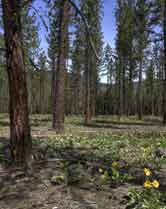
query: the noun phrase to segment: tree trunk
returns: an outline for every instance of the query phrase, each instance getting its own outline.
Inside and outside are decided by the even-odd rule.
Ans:
[[[43,99],[42,90],[42,80],[43,82],[42,77],[42,71],[43,70],[39,71],[39,113],[42,114],[42,108],[43,104],[42,106],[43,101],[44,97]]]
[[[76,73],[75,86],[75,91],[74,89],[75,93],[74,95],[75,99],[74,97],[75,109],[75,114],[78,114],[76,115],[80,114],[81,110],[80,112],[81,108],[81,104],[80,103],[82,98],[81,97],[81,72],[79,68]]]
[[[163,72],[164,70],[163,75],[163,97],[162,101],[163,100],[162,104],[163,108],[163,123],[165,126],[166,122],[166,1],[164,1],[163,10],[163,30],[164,46],[164,68]]]
[[[85,51],[86,62],[85,77],[85,109],[84,114],[85,112],[85,125],[89,125],[91,122],[92,115],[91,112],[91,106],[90,108],[91,102],[91,92],[90,77],[90,70],[89,55],[89,50],[87,45],[87,49]]]
[[[55,83],[53,89],[54,87],[53,93],[54,91],[54,96],[53,103],[54,101],[53,114],[53,128],[57,131],[55,132],[59,133],[64,131],[64,97],[65,91],[64,93],[65,83],[65,76],[66,60],[68,44],[68,32],[69,12],[69,4],[67,0],[63,0],[62,3],[60,10],[59,32],[58,42],[59,46],[58,52],[57,63],[56,74]]]
[[[132,63],[131,65],[132,60],[130,60],[130,65],[129,80],[129,91],[128,89],[129,93],[128,96],[129,94],[128,101],[128,116],[132,115],[133,113],[133,70]]]
[[[120,122],[121,119],[123,106],[122,108],[122,98],[123,100],[122,95],[122,81],[121,77],[122,73],[121,70],[122,72],[122,63],[121,56],[119,61],[118,68],[118,118]]]
[[[27,161],[29,156],[30,156],[32,143],[31,141],[30,126],[29,124],[28,109],[27,88],[26,83],[25,67],[24,62],[22,44],[21,28],[20,15],[20,1],[16,0],[2,0],[4,28],[5,34],[6,54],[7,68],[9,84],[9,88],[10,102],[9,106],[10,114],[10,136],[11,152],[13,160],[21,163]]]
[[[123,108],[122,112],[125,116],[126,112],[126,61],[127,60],[123,59],[123,63],[122,74],[122,89],[123,93],[122,98]]]
[[[141,120],[142,120],[142,59],[141,57],[139,68],[139,74],[138,89],[138,107],[137,105],[138,113],[138,119]]]
[[[52,58],[51,69],[52,73],[52,77],[51,90],[51,98],[54,98],[55,92],[55,88],[54,88],[56,81],[55,76],[56,78],[56,68],[55,64],[56,66],[55,58]],[[52,106],[53,108],[51,109],[54,109],[54,102],[52,102]]]

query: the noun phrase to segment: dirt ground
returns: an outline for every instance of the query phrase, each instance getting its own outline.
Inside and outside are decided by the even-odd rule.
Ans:
[[[126,184],[122,186],[115,188],[105,187],[107,188],[98,189],[82,184],[78,186],[66,186],[65,184],[59,185],[52,185],[49,180],[51,169],[52,171],[53,165],[52,168],[44,168],[39,171],[35,178],[31,176],[31,177],[22,177],[16,178],[13,182],[9,181],[6,184],[1,190],[0,195],[0,209],[30,209],[34,208],[39,209],[53,209],[54,207],[60,209],[91,209],[95,208],[110,209],[125,209],[126,205],[126,201],[125,197],[128,192],[129,188],[133,187],[133,185]]]
[[[139,186],[127,183],[113,187],[108,183],[107,185],[100,186],[96,184],[92,184],[89,180],[78,182],[74,182],[73,179],[71,184],[69,184],[65,181],[60,184],[53,184],[50,180],[52,176],[63,175],[63,164],[60,160],[54,161],[55,159],[48,159],[40,162],[36,162],[33,166],[33,171],[28,173],[21,169],[17,168],[10,169],[6,169],[1,168],[0,173],[1,186],[0,193],[0,209],[34,209],[32,208],[40,209],[52,209],[57,207],[59,209],[102,209],[125,209],[127,202],[125,198],[129,190],[133,187],[137,187]],[[85,167],[82,167],[80,171],[81,175],[89,175],[90,170],[86,169]],[[74,169],[72,167],[75,164],[72,164],[70,169]],[[73,170],[71,175],[75,175]],[[94,166],[92,163],[90,167]],[[77,178],[78,176],[74,177]]]

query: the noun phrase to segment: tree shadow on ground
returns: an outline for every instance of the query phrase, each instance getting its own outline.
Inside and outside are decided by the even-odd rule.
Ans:
[[[29,199],[30,203],[32,196],[28,195],[32,193],[33,190],[36,195],[40,192],[39,185],[45,190],[45,196],[50,188],[54,188],[56,189],[58,185],[52,185],[50,182],[50,178],[54,175],[65,175],[66,179],[65,188],[71,188],[70,192],[71,194],[72,200],[77,201],[84,208],[95,208],[96,206],[92,195],[99,193],[105,195],[104,192],[111,193],[113,188],[126,187],[125,184],[128,183],[130,189],[130,186],[142,186],[144,181],[143,167],[135,167],[139,165],[130,165],[126,166],[127,163],[122,160],[117,161],[119,166],[120,166],[119,171],[122,174],[127,174],[136,177],[131,180],[127,180],[122,183],[117,182],[116,184],[112,181],[111,176],[112,174],[110,168],[112,164],[113,160],[111,153],[100,155],[97,154],[97,148],[89,147],[85,145],[81,145],[80,147],[76,147],[73,145],[69,145],[65,147],[61,147],[55,146],[53,150],[51,146],[47,145],[42,147],[41,144],[35,144],[33,147],[33,153],[35,157],[32,165],[32,169],[30,173],[25,173],[24,169],[22,173],[18,173],[14,171],[9,170],[8,174],[4,174],[5,177],[1,185],[0,196],[0,200],[6,201],[10,200],[14,198],[18,200],[18,202],[21,201],[19,193],[25,191],[25,195],[21,196],[23,200]],[[108,170],[109,175],[107,184],[103,187],[100,186],[100,179],[101,173],[99,173],[99,168],[102,168],[104,170]],[[8,185],[8,190],[2,193],[2,188],[6,187],[6,182]],[[166,188],[161,185],[160,189],[166,190]],[[107,208],[105,204],[104,202],[102,209]],[[5,140],[3,137],[0,141],[4,142]],[[45,203],[44,200],[41,205]],[[2,173],[0,177],[2,179]]]
[[[129,183],[132,185],[135,185],[142,186],[145,180],[144,171],[144,166],[139,166],[139,163],[135,164],[134,162],[131,164],[121,159],[118,160],[118,165],[117,169],[120,175],[127,175],[132,177],[134,178],[129,178],[127,179],[123,182],[118,182],[116,183],[111,180],[112,173],[111,168],[110,170],[113,160],[111,153],[110,153],[103,155],[100,156],[96,154],[96,148],[86,148],[82,147],[78,148],[74,148],[73,146],[63,149],[57,149],[55,153],[59,153],[59,157],[63,159],[65,159],[66,165],[68,166],[69,170],[68,169],[69,174],[68,177],[75,177],[77,178],[79,176],[76,169],[78,165],[82,165],[81,169],[80,167],[81,172],[87,176],[96,177],[94,176],[100,175],[99,170],[101,168],[108,171],[109,175],[109,183],[108,183],[110,187],[117,187],[124,184]],[[153,177],[157,179],[161,182],[160,189],[162,191],[166,191],[166,173],[162,175],[162,181],[160,181],[160,174],[158,177],[158,175],[154,170],[154,175]],[[87,181],[83,182],[84,181],[80,181],[81,183],[81,187],[85,182],[87,185]],[[89,185],[89,189],[92,189],[92,185],[90,183]],[[94,187],[97,189],[99,188]],[[71,170],[70,168],[71,165]]]
[[[4,127],[8,127],[9,126],[9,122],[7,121],[0,121],[0,126]]]
[[[146,117],[148,118],[144,118],[143,121],[148,122],[149,122],[156,124],[160,124],[158,125],[162,124],[162,119],[160,118],[156,118]]]
[[[105,123],[102,124],[94,122],[93,122],[90,124],[86,124],[82,122],[83,123],[78,123],[76,124],[74,123],[75,126],[91,128],[102,129],[102,128],[111,129],[124,130],[128,128],[126,127],[122,127],[116,126],[113,124],[107,124],[109,123],[105,124],[107,123],[103,124]]]
[[[87,124],[89,125],[85,125],[83,126],[94,128],[98,128],[96,129],[100,128],[113,129],[123,130],[128,128],[126,127],[121,127],[116,125],[121,125],[117,123],[118,124],[114,123],[116,124],[111,123],[107,124],[109,123],[99,123],[95,122],[97,123]]]
[[[42,125],[47,125],[47,123],[51,122],[51,119],[47,118],[31,118],[30,122],[31,126],[38,127]]]
[[[109,120],[111,121],[105,120],[98,120],[100,119],[94,121],[96,122],[94,123],[99,124],[107,124],[120,125],[135,126],[152,126],[161,125],[161,123],[157,122],[148,122],[150,121],[145,122],[141,121],[143,122],[138,122],[130,121],[132,122],[124,121],[113,121]]]
[[[0,137],[0,143],[2,143],[4,145],[9,144],[9,138],[4,137]]]

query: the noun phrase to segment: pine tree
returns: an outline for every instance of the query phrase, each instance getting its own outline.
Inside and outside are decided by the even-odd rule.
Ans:
[[[30,129],[28,111],[28,104],[27,91],[25,71],[25,67],[23,53],[22,37],[21,16],[21,8],[20,10],[21,1],[11,0],[2,0],[3,16],[5,36],[6,56],[7,67],[9,86],[10,103],[9,107],[10,111],[10,136],[11,152],[13,160],[17,162],[26,162],[29,158],[31,151],[31,147],[32,145]]]
[[[118,4],[116,10],[117,31],[116,45],[117,59],[118,63],[117,64],[117,77],[116,75],[118,90],[118,107],[119,111],[118,113],[120,118],[122,114],[126,114],[127,110],[127,101],[126,103],[127,94],[126,89],[127,91],[127,72],[129,67],[130,75],[130,85],[132,84],[133,74],[133,69],[131,64],[133,48],[133,35],[134,31],[133,16],[133,10],[131,1],[127,0],[118,0]],[[130,59],[130,65],[128,68],[129,61]]]
[[[75,114],[79,114],[82,113],[83,109],[83,105],[84,101],[83,96],[83,80],[84,64],[85,59],[84,52],[84,47],[85,43],[84,39],[85,37],[83,28],[83,24],[80,19],[81,18],[77,17],[74,24],[75,26],[75,32],[74,36],[75,38],[73,42],[71,60],[72,58],[72,68],[71,72],[72,76],[72,81],[71,87],[73,92],[74,91],[72,98],[73,101],[72,101],[74,108],[74,112]]]
[[[89,41],[88,35],[85,32],[85,39],[84,37],[85,43],[85,47],[84,45],[85,50],[84,54],[85,58],[85,76],[84,74],[85,82],[85,111],[84,109],[85,117],[85,124],[87,124],[91,123],[91,117],[95,115],[96,111],[95,109],[96,105],[96,101],[98,82],[99,78],[98,77],[98,71],[100,64],[96,57]],[[91,34],[93,34],[93,40],[97,50],[97,52],[101,57],[102,43],[101,21],[102,17],[102,1],[100,0],[95,1],[93,0],[86,0],[81,2],[81,7],[84,14],[87,20]]]
[[[50,91],[49,90],[47,81],[48,79],[48,73],[46,72],[47,66],[46,67],[47,62],[47,58],[44,51],[43,50],[40,54],[38,63],[39,69],[39,73],[38,71],[39,77],[39,100],[38,104],[39,108],[37,109],[39,109],[39,113],[41,113],[41,114],[45,112],[45,106],[48,106],[48,101],[47,101],[49,97],[49,95],[48,97]],[[47,91],[47,92],[45,91],[46,89]]]
[[[59,17],[60,2],[53,2],[53,5],[49,5],[49,25],[50,31],[47,39],[48,43],[48,50],[49,66],[51,70],[52,78],[52,83],[51,94],[53,99],[55,93],[55,91],[54,93],[55,87],[54,89],[56,80],[55,78],[56,76],[56,67],[58,52],[58,33]],[[52,101],[52,106],[53,108],[54,104]]]
[[[111,112],[113,100],[113,88],[114,82],[113,84],[114,76],[114,72],[115,70],[114,63],[115,65],[114,61],[113,52],[111,46],[108,44],[107,44],[104,49],[103,66],[104,69],[102,71],[102,75],[105,76],[106,76],[107,80],[107,88],[105,98],[104,100],[106,104],[106,108],[105,106],[106,112],[104,113],[110,114]]]
[[[148,1],[146,0],[138,0],[136,6],[136,28],[136,32],[137,36],[136,38],[137,42],[137,46],[138,64],[138,81],[137,97],[137,101],[138,107],[137,105],[138,115],[139,121],[140,119],[141,121],[143,112],[142,107],[142,85],[143,67],[144,55],[144,51],[146,48],[148,43],[149,33],[148,28],[149,30],[149,13],[150,13]]]
[[[22,11],[21,16],[22,29],[23,39],[22,44],[23,42],[24,58],[25,62],[26,76],[28,91],[28,104],[30,113],[37,112],[35,111],[39,112],[38,103],[38,95],[36,94],[37,88],[36,88],[38,81],[36,74],[36,64],[39,58],[40,45],[39,32],[39,25],[37,22],[37,18],[36,14],[31,12],[29,8],[25,7]]]
[[[1,50],[0,55],[0,112],[5,112],[3,113],[8,112],[8,91],[9,93],[8,86],[8,81],[7,77],[6,66],[5,51],[3,50]],[[3,49],[5,48],[4,37],[4,36],[1,32],[0,35],[0,48]]]
[[[163,111],[163,123],[165,126],[166,122],[166,2],[165,0],[162,2],[163,12],[163,26],[162,24],[163,28],[162,26],[163,30],[163,37],[164,53],[164,64],[163,79],[163,94],[162,103],[163,109],[162,107]]]
[[[159,89],[159,92],[162,92],[162,101],[158,103],[161,103],[161,106],[162,107],[160,111],[163,117],[163,124],[166,124],[166,90],[165,92],[166,86],[166,63],[165,59],[166,55],[166,1],[164,0],[157,0],[159,1],[154,1],[152,5],[152,14],[151,21],[154,26],[159,28],[162,30],[158,30],[156,33],[156,30],[153,31],[154,35],[154,45],[158,47],[156,51],[156,52],[159,51],[160,55],[160,57],[158,57],[157,62],[160,63],[158,66],[159,71],[158,74],[159,79],[162,84],[161,85]]]
[[[149,65],[147,69],[146,76],[145,84],[146,96],[146,102],[147,110],[148,114],[154,115],[154,108],[155,110],[154,103],[154,97],[155,93],[154,95],[155,87],[155,76],[154,65],[153,60],[151,60]]]
[[[64,98],[65,78],[66,62],[67,58],[68,40],[68,35],[69,15],[69,4],[67,0],[63,0],[65,1],[61,1],[61,3],[59,11],[59,16],[58,35],[58,48],[57,59],[56,72],[55,81],[56,81],[53,87],[54,88],[53,93],[54,91],[53,104],[53,127],[58,133],[63,131],[64,129]]]

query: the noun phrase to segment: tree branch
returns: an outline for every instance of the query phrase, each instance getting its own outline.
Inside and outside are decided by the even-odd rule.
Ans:
[[[44,26],[48,33],[48,29],[49,30],[47,25],[44,19],[37,9],[31,5],[30,7],[32,8],[39,17],[41,20]]]
[[[97,59],[100,60],[100,58],[95,47],[94,43],[92,39],[91,33],[89,27],[89,26],[86,19],[84,14],[83,13],[72,0],[68,0],[71,5],[73,6],[76,11],[80,16],[81,17],[83,22],[84,22],[86,30],[86,32],[87,32],[91,47],[92,47],[92,49],[94,52]]]
[[[84,14],[83,13],[72,0],[68,0],[69,2],[76,11],[80,16],[81,17],[83,22],[84,22],[85,27],[89,40],[91,46],[97,59],[100,60],[100,56],[99,56],[95,47],[95,45],[92,39],[91,33],[89,27],[89,26],[86,19]],[[42,16],[39,14],[38,10],[31,5],[31,7],[37,14],[40,18],[43,24],[47,31],[48,31],[48,29],[47,25],[44,20]],[[24,7],[25,6],[29,4],[34,2],[36,0],[26,0],[23,4],[22,6]],[[49,2],[50,4],[50,1]]]
[[[40,71],[40,69],[38,65],[34,63],[34,61],[29,57],[30,64],[33,66],[31,67],[33,67],[38,71]]]
[[[28,56],[29,61],[32,66],[33,67],[38,71],[40,71],[40,69],[38,65],[34,63],[34,61],[29,57]],[[1,47],[0,49],[0,53],[1,52],[5,53],[6,51],[6,49]]]

